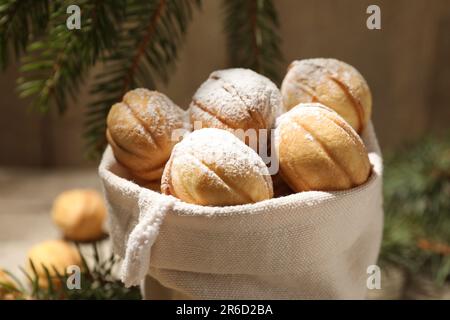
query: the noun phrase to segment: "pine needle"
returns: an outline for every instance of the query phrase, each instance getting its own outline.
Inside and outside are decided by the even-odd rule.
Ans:
[[[277,14],[272,0],[224,0],[225,20],[225,31],[227,36],[228,52],[231,61],[230,62],[233,67],[246,67],[267,76],[277,83],[280,79],[280,65],[283,60],[282,54],[280,49],[281,39],[279,35],[279,23]]]

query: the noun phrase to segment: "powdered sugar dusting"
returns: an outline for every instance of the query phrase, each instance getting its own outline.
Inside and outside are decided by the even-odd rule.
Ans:
[[[294,61],[291,65],[287,78],[300,80],[300,82],[307,82],[310,86],[314,87],[318,85],[328,77],[333,76],[345,83],[350,83],[352,78],[357,77],[363,79],[362,77],[356,69],[347,63],[335,59],[323,58],[316,58],[312,59],[306,59],[298,61]]]
[[[224,130],[212,128],[204,128],[191,133],[173,148],[172,157],[183,157],[183,155],[188,154],[193,156],[206,165],[208,169],[209,164],[223,168],[232,175],[238,177],[244,177],[250,174],[269,175],[268,169],[259,155],[232,134]]]
[[[117,160],[127,167],[132,174],[138,178],[148,180],[158,179],[161,175],[162,169],[170,155],[173,145],[178,141],[172,138],[172,134],[179,129],[185,131],[185,112],[177,106],[167,97],[161,93],[140,88],[128,92],[123,96],[123,101],[114,105],[109,112],[107,120],[107,138],[113,149]]]
[[[204,108],[208,109],[208,113],[214,115],[223,120],[225,119],[229,125],[234,128],[248,129],[248,123],[253,121],[258,123],[261,128],[271,128],[273,124],[275,117],[282,112],[282,105],[281,94],[275,84],[265,77],[255,72],[248,69],[235,68],[216,71],[210,74],[209,79],[202,84],[193,97],[193,105],[199,103]],[[195,120],[202,120],[200,114],[194,114]]]
[[[313,140],[314,142],[314,138],[309,132],[305,134],[305,139],[312,142]]]
[[[301,91],[306,91],[308,95],[315,95],[316,88],[331,79],[338,79],[338,81],[345,84],[349,88],[349,92],[353,94],[363,87],[365,90],[369,90],[366,82],[362,75],[352,66],[344,62],[335,59],[325,58],[315,58],[313,59],[306,59],[292,62],[289,69],[288,73],[283,81],[281,90],[283,95],[287,97],[294,92]]]
[[[139,116],[141,120],[145,125],[146,130],[150,132],[155,138],[171,136],[170,135],[173,129],[184,127],[184,111],[176,105],[166,96],[156,91],[152,91],[142,88],[138,88],[127,93],[124,97],[124,102],[128,104],[135,115]]]

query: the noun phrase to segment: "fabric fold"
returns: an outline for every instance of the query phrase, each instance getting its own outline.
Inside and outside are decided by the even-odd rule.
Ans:
[[[151,249],[158,235],[160,227],[167,213],[173,207],[175,200],[171,197],[163,198],[159,198],[154,201],[148,201],[152,198],[147,189],[142,189],[139,198],[138,203],[141,214],[139,221],[130,234],[128,239],[124,258],[122,264],[120,273],[122,282],[128,287],[140,284],[146,275],[150,264]]]

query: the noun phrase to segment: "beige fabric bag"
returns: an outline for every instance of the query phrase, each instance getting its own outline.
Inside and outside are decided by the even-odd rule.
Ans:
[[[365,184],[351,190],[338,192],[303,192],[254,204],[229,207],[206,207],[184,203],[172,197],[160,194],[141,187],[129,181],[123,168],[115,161],[110,147],[106,150],[99,168],[109,209],[111,233],[114,251],[124,258],[122,269],[122,280],[128,285],[141,283],[145,299],[343,299],[350,298],[361,299],[366,296],[367,267],[376,263],[381,240],[383,215],[382,204],[382,159],[372,124],[362,134],[373,169],[371,176]]]

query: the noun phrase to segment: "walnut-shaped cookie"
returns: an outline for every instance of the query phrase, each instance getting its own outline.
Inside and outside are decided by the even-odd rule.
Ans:
[[[372,109],[372,98],[370,90],[364,78],[355,68],[348,64],[335,59],[315,58],[317,59],[307,59],[292,62],[282,83],[281,90],[285,107],[289,110],[300,103],[318,102],[334,110],[341,116],[360,134],[370,121]]]
[[[46,288],[50,285],[57,286],[66,284],[62,284],[58,275],[63,275],[67,272],[67,267],[76,265],[81,269],[83,266],[81,256],[76,248],[68,242],[60,240],[48,240],[35,245],[28,251],[28,263],[27,268],[29,272],[36,273],[39,287]],[[50,276],[51,284],[49,283],[48,275]]]
[[[66,238],[73,241],[95,241],[101,239],[104,235],[104,229],[103,229],[107,214],[107,210],[103,198],[100,193],[92,189],[75,189],[65,191],[59,195],[54,201],[52,209],[52,220],[61,230]]]
[[[202,205],[213,206],[222,206],[252,203],[272,198],[273,194],[272,180],[267,167],[257,153],[228,131],[212,128],[205,128],[192,132],[174,147],[172,154],[165,168],[162,180],[161,190],[163,194],[172,195],[186,202]]]
[[[173,147],[178,141],[174,130],[186,128],[184,120],[185,112],[171,101],[168,97],[161,93],[144,89],[135,89],[125,94],[122,102],[113,105],[107,117],[107,129],[106,133],[107,139],[113,150],[114,155],[117,161],[129,170],[132,175],[140,180],[149,181],[157,180],[161,177],[164,166],[170,156]]]
[[[227,130],[232,132],[240,138],[245,141],[245,137],[241,134],[249,129],[254,129],[257,135],[259,129],[269,129],[273,127],[275,118],[283,112],[283,108],[281,94],[279,90],[273,82],[267,78],[249,69],[235,68],[231,69],[219,70],[210,74],[209,78],[201,85],[194,95],[190,108],[190,120],[195,129],[196,124],[204,128],[217,128]]]
[[[275,149],[279,162],[281,176],[295,192],[308,191],[332,191],[350,189],[367,181],[371,170],[368,154],[361,138],[345,120],[332,110],[317,103],[300,104],[281,116],[277,121],[275,136]]]

